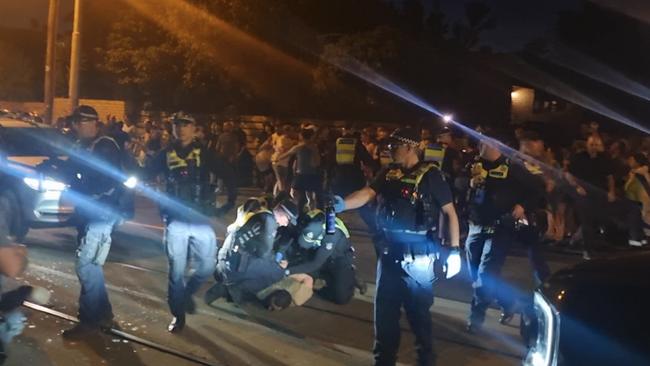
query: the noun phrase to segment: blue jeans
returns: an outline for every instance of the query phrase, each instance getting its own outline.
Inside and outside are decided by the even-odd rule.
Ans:
[[[434,300],[433,284],[435,276],[433,270],[433,256],[418,256],[426,259],[427,263],[423,266],[412,266],[396,259],[383,255],[378,262],[377,273],[377,283],[374,314],[375,328],[375,343],[374,347],[375,365],[395,365],[399,347],[401,331],[399,322],[403,305],[410,326],[414,334],[418,359],[418,365],[435,365],[435,357],[433,342],[432,320],[430,310]]]
[[[185,315],[185,299],[193,295],[208,278],[214,273],[216,264],[216,237],[212,227],[207,224],[194,224],[173,220],[167,225],[165,233],[165,246],[169,262],[168,302],[172,314],[177,317]],[[185,275],[188,264],[188,250],[196,262],[196,268],[189,281],[185,282]]]
[[[79,299],[79,318],[81,322],[95,326],[113,319],[112,309],[105,286],[103,267],[109,252],[111,244],[111,235],[114,225],[114,221],[93,221],[79,228],[76,267],[76,272],[81,285],[81,291]]]
[[[481,325],[484,321],[486,311],[493,300],[497,299],[505,311],[511,311],[515,301],[514,288],[500,279],[500,273],[506,258],[508,251],[513,240],[513,232],[498,227],[491,232],[486,232],[486,227],[470,224],[465,247],[469,272],[472,279],[474,292],[469,320],[473,325]]]

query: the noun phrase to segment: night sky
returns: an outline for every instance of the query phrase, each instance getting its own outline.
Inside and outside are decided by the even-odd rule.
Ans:
[[[497,28],[484,34],[483,42],[500,51],[517,50],[528,41],[537,37],[547,35],[553,28],[557,13],[560,11],[579,7],[582,0],[485,0],[492,7],[497,20]],[[46,21],[48,0],[0,0],[0,9],[3,9],[3,15],[2,26],[9,26],[28,27],[33,18],[43,27]],[[437,1],[451,20],[462,19],[464,6],[468,2],[473,0],[421,0],[426,9],[430,9]],[[61,0],[61,16],[71,13],[73,0]],[[624,0],[625,3],[638,3],[638,0]],[[608,0],[596,0],[600,2],[613,2]],[[397,2],[404,0],[386,0]]]
[[[549,35],[552,31],[556,21],[558,12],[579,8],[582,1],[578,0],[487,0],[486,2],[490,5],[497,20],[497,28],[486,33],[482,41],[497,50],[505,51],[518,49],[530,40],[540,37]],[[473,0],[423,0],[430,8],[434,2],[438,1],[442,10],[452,19],[464,18],[464,5]]]

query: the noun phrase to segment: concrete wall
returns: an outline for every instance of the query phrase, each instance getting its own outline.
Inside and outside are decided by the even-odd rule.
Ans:
[[[97,111],[101,120],[105,120],[107,115],[115,115],[118,119],[122,119],[126,112],[126,104],[124,101],[110,100],[84,99],[80,99],[80,104],[85,104],[93,106]],[[41,115],[44,115],[45,104],[41,102],[20,102],[0,101],[0,109],[7,109],[13,111],[35,112]],[[53,117],[54,121],[60,117],[64,117],[71,114],[70,103],[68,98],[55,98],[54,102]]]

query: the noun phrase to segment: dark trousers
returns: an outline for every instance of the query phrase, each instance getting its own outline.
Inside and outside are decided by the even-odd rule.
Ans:
[[[432,321],[430,310],[434,300],[433,284],[434,280],[433,271],[433,261],[430,268],[424,268],[422,275],[414,274],[408,275],[399,261],[384,255],[378,261],[374,319],[375,323],[375,344],[374,349],[375,365],[395,365],[399,347],[401,331],[399,322],[403,305],[410,326],[414,334],[418,359],[418,365],[435,365],[435,357],[433,345],[433,338]]]
[[[484,321],[486,311],[492,301],[496,299],[505,311],[511,311],[514,305],[515,299],[513,288],[500,279],[500,273],[506,258],[508,251],[513,240],[513,231],[497,227],[491,234],[482,226],[470,224],[469,231],[465,247],[468,267],[473,283],[474,292],[469,320],[473,325],[481,325]]]
[[[341,256],[328,261],[321,270],[318,277],[323,278],[327,283],[325,287],[318,292],[318,294],[328,300],[340,305],[349,303],[354,295],[355,285],[355,272],[352,263],[352,259],[345,256]]]

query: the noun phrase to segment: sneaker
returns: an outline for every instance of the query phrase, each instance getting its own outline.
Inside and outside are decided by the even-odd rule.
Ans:
[[[171,333],[178,333],[182,331],[185,325],[185,316],[183,315],[184,316],[174,317],[172,320],[167,329]]]
[[[80,341],[88,338],[89,337],[97,336],[100,332],[100,326],[94,326],[83,323],[78,323],[73,327],[64,331],[61,336],[66,340],[71,341]]]
[[[588,261],[592,259],[592,257],[591,253],[585,250],[584,252],[583,250],[583,259],[586,261]]]
[[[631,240],[631,238],[628,242],[629,245],[635,247],[642,247],[648,244],[646,239],[640,240]]]

